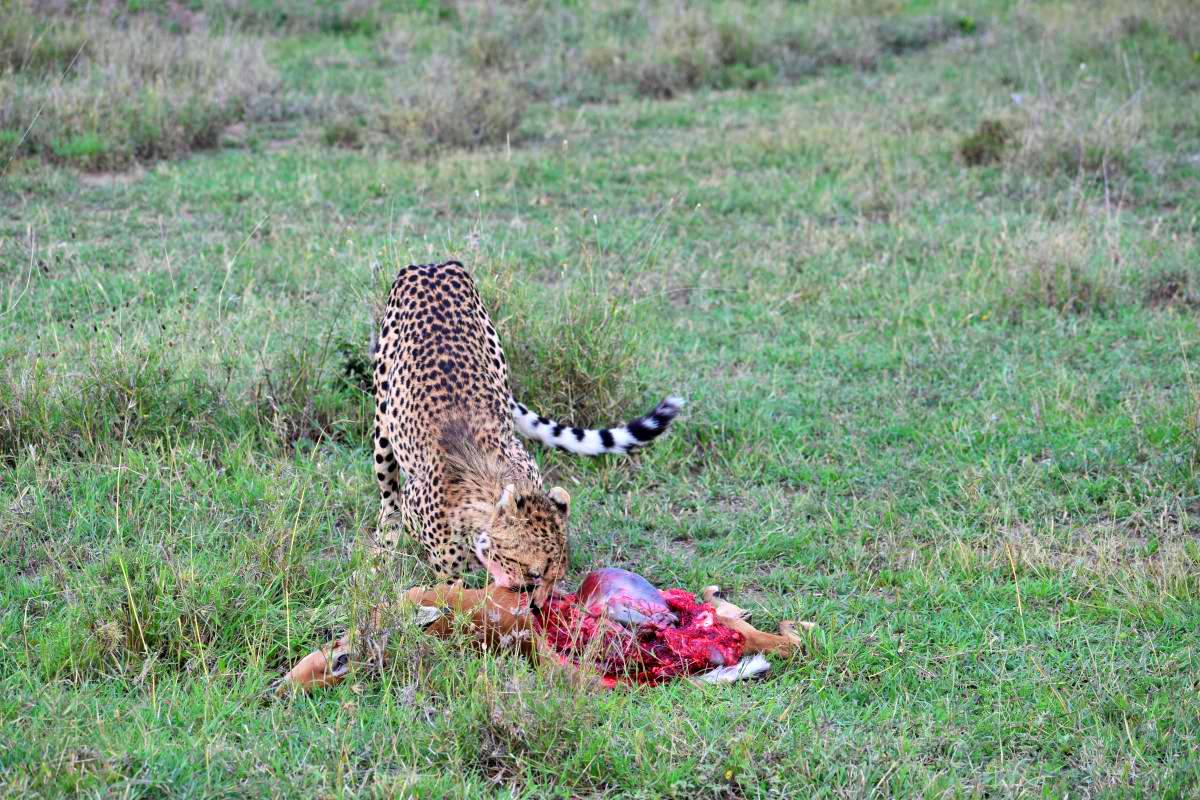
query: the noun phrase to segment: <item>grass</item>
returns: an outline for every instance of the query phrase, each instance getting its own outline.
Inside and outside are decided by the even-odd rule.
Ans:
[[[1200,86],[1196,18],[1184,4],[1157,0],[1131,16],[1125,3],[810,3],[787,14],[765,3],[759,15],[692,17],[708,67],[668,92],[639,89],[640,69],[686,51],[625,46],[683,32],[601,6],[546,6],[540,16],[474,4],[361,10],[366,29],[292,19],[278,32],[245,16],[237,35],[216,24],[173,32],[156,6],[137,19],[167,34],[253,41],[278,82],[278,113],[236,117],[245,130],[214,150],[173,149],[119,174],[91,175],[45,154],[14,159],[0,181],[0,786],[10,795],[793,796],[1194,796],[1200,786],[1200,482],[1200,326],[1197,315],[1200,134],[1190,102]],[[599,423],[643,411],[669,390],[690,398],[672,434],[631,460],[585,461],[538,451],[544,471],[573,494],[572,580],[596,565],[631,566],[664,586],[720,583],[765,626],[798,617],[819,623],[810,652],[755,685],[589,693],[520,661],[398,630],[393,663],[317,696],[265,703],[260,693],[291,662],[360,618],[368,606],[428,577],[411,547],[382,564],[369,551],[377,510],[364,387],[371,312],[397,265],[453,257],[473,268],[504,339],[520,397],[550,416]],[[504,80],[527,101],[514,134],[450,144],[394,141],[379,120],[404,105],[441,45],[488,33],[548,45],[519,53],[485,42],[459,67],[476,81]],[[614,71],[549,72],[550,53]],[[726,83],[723,61],[771,74],[769,79]],[[32,86],[27,47],[0,80]],[[53,73],[74,45],[36,56]]]
[[[275,74],[265,60],[262,43],[232,34],[210,35],[206,32],[174,34],[138,16],[119,26],[99,15],[47,18],[21,2],[9,2],[0,25],[0,59],[7,68],[0,89],[0,130],[5,132],[0,158],[6,170],[13,158],[31,156],[93,170],[120,168],[215,146],[224,128],[245,118],[252,101],[266,103],[275,87]]]
[[[912,52],[979,32],[975,22],[948,13],[910,17],[880,3],[848,9],[838,4],[798,17],[781,0],[711,9],[624,0],[550,8],[543,14],[496,2],[454,4],[338,2],[317,3],[201,2],[185,5],[150,0],[99,13],[76,3],[44,7],[29,0],[9,0],[10,11],[0,23],[0,64],[9,75],[0,87],[0,143],[6,161],[29,156],[98,172],[216,147],[229,129],[245,123],[290,122],[319,129],[318,139],[328,145],[355,148],[366,139],[409,156],[510,142],[528,134],[521,128],[530,102],[570,103],[613,101],[631,94],[663,98],[702,88],[756,88],[791,82],[834,66],[874,70],[882,57]],[[297,54],[282,84],[263,52],[274,47]]]

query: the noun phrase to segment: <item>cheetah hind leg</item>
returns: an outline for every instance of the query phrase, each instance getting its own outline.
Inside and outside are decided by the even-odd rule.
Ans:
[[[393,466],[391,470],[383,473],[379,479],[380,487],[380,508],[376,536],[377,545],[383,548],[394,549],[398,543],[402,532],[409,526],[410,520],[405,508],[403,493],[407,485],[398,469]]]
[[[399,539],[399,530],[404,527],[402,487],[407,488],[406,476],[399,467],[390,442],[385,433],[382,421],[377,412],[374,433],[374,466],[380,494],[380,511],[376,535],[376,545],[392,549]]]

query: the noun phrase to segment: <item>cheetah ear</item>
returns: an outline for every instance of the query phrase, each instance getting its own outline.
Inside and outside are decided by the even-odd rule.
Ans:
[[[561,513],[565,514],[569,511],[570,497],[568,492],[560,486],[555,486],[548,493],[549,498],[558,508]]]
[[[504,486],[499,499],[496,504],[496,510],[502,510],[511,505],[513,497],[515,493],[515,485],[511,483]]]

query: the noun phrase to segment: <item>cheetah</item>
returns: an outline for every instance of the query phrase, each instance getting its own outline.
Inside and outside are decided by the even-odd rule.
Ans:
[[[471,568],[482,567],[499,587],[531,590],[534,606],[541,606],[566,569],[569,493],[560,486],[544,492],[537,464],[515,434],[574,453],[592,455],[629,452],[663,434],[684,402],[669,396],[651,412],[620,427],[592,430],[564,425],[537,414],[513,398],[501,342],[467,270],[456,260],[438,264],[412,265],[402,269],[394,280],[373,346],[375,404],[374,459],[381,500],[379,526],[385,546],[395,546],[400,528],[418,541],[429,565],[442,581],[456,578]]]

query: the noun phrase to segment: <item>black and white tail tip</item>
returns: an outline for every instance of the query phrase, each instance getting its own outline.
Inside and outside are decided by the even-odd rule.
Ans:
[[[666,431],[673,419],[677,416],[685,401],[678,397],[667,397],[654,410],[619,427],[599,429],[587,429],[565,425],[539,415],[510,397],[510,407],[518,432],[523,436],[569,452],[585,455],[622,454],[649,443]]]

